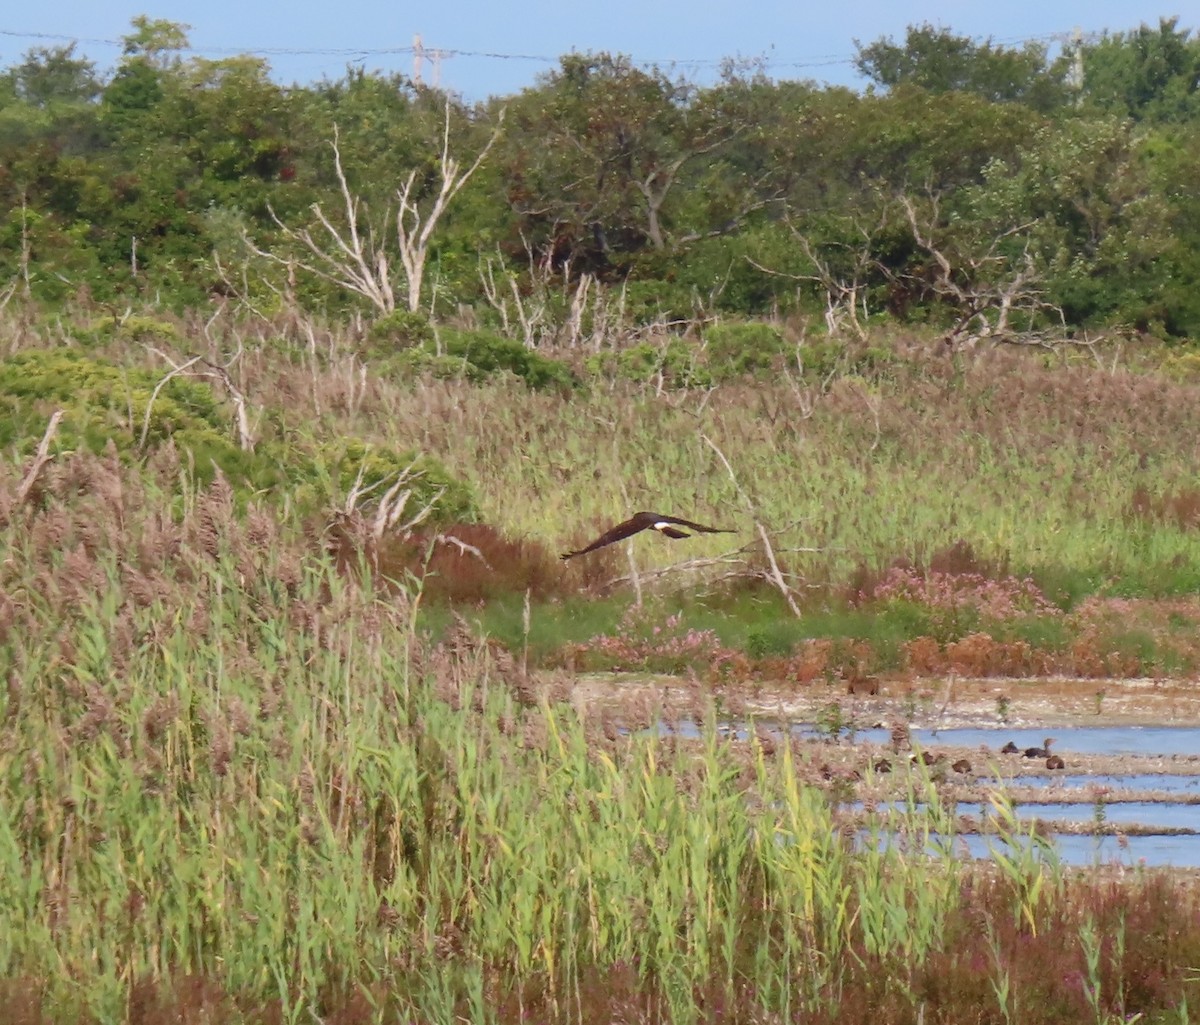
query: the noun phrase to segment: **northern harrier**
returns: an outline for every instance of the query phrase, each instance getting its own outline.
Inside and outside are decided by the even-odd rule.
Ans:
[[[643,511],[635,514],[627,520],[609,529],[593,542],[579,550],[561,554],[563,560],[588,553],[619,541],[646,529],[654,529],[668,537],[676,539],[692,536],[685,531],[676,528],[681,526],[700,533],[736,532],[731,530],[707,526],[684,519],[666,515]]]

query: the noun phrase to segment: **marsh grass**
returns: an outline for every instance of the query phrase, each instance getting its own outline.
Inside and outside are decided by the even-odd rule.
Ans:
[[[1111,1012],[1171,1021],[1196,1000],[1200,942],[1195,892],[1147,874],[1120,883],[1078,878],[1018,852],[988,869],[957,858],[935,780],[915,776],[897,844],[864,843],[808,779],[817,771],[803,745],[724,737],[707,680],[778,671],[801,682],[893,665],[911,670],[1133,672],[1171,652],[1192,666],[1197,604],[1185,591],[1200,539],[1175,498],[1188,488],[1197,393],[1187,384],[994,354],[961,371],[911,353],[874,378],[837,378],[808,416],[783,382],[730,383],[707,395],[617,383],[562,397],[502,381],[386,381],[357,373],[351,338],[319,331],[304,341],[264,328],[237,366],[239,389],[268,408],[263,430],[360,439],[433,455],[474,488],[483,523],[448,527],[482,559],[430,536],[332,552],[324,525],[300,522],[286,495],[237,496],[220,474],[204,486],[169,442],[132,463],[115,452],[62,454],[46,466],[30,503],[15,500],[24,465],[0,462],[0,789],[0,989],[9,1021],[438,1022],[1078,1021]],[[627,550],[642,568],[664,566],[682,550],[652,536],[563,569],[552,554],[639,505],[744,526],[741,499],[699,433],[719,443],[805,597],[799,620],[753,581],[717,589],[701,574],[687,578],[688,601],[656,588],[639,611],[611,580],[627,572]],[[554,664],[573,649],[578,668],[598,653],[695,675],[686,709],[634,708],[621,717],[587,718],[570,703],[573,676],[529,677],[523,654]],[[1050,603],[1033,620],[1065,624],[1046,651],[1025,619],[976,600],[1029,580]],[[695,742],[647,727],[683,714],[703,725]],[[687,555],[720,553],[721,538],[689,539]],[[873,593],[896,570],[908,573],[904,593]],[[1123,945],[1095,944],[1122,923]]]
[[[82,453],[56,462],[35,508],[5,506],[0,648],[9,682],[0,702],[0,973],[12,1020],[68,1022],[547,1021],[860,1021],[884,1008],[888,1020],[979,1018],[980,960],[1001,949],[1009,1002],[1030,1009],[1021,1021],[1068,1021],[1098,995],[1120,994],[1123,1008],[1166,1013],[1195,990],[1180,974],[1200,953],[1193,898],[1164,897],[1151,880],[1110,892],[1070,882],[1043,864],[1011,863],[998,876],[957,859],[934,781],[915,776],[899,845],[866,844],[844,831],[826,794],[801,782],[813,769],[801,744],[740,743],[717,732],[718,708],[702,696],[697,742],[640,729],[670,712],[650,707],[634,721],[590,721],[569,703],[570,678],[536,686],[505,651],[481,640],[462,617],[452,617],[436,643],[416,628],[421,593],[343,571],[303,529],[254,504],[238,516],[227,484],[181,488],[181,464],[164,453],[145,469]],[[1124,915],[1124,952],[1087,947],[1081,908],[1099,923]],[[1046,972],[1082,972],[1086,986],[1050,988]],[[0,493],[9,494],[20,467],[3,465]]]

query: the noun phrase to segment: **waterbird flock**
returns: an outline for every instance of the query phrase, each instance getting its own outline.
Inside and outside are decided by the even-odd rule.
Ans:
[[[1049,750],[1055,738],[1045,738],[1040,747],[1030,747],[1023,750],[1010,740],[998,750],[1002,755],[1019,755],[1031,759],[1045,759],[1046,768],[1050,770],[1062,770],[1067,767],[1063,758]],[[935,753],[927,750],[911,751],[908,756],[909,763],[937,770],[946,760],[946,753]],[[898,754],[902,748],[912,746],[907,724],[898,721],[891,728],[890,738],[892,751]],[[875,774],[884,774],[893,772],[893,761],[886,757],[874,757],[867,763]],[[860,779],[862,774],[845,770],[840,773],[822,764],[820,774],[826,780],[843,778]],[[961,776],[972,774],[974,766],[967,758],[959,758],[948,767]]]

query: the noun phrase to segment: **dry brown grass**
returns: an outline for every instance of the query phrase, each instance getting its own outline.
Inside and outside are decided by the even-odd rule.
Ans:
[[[1183,530],[1193,530],[1200,526],[1200,489],[1185,486],[1154,495],[1146,485],[1140,485],[1135,488],[1130,500],[1129,515],[1131,519],[1145,523],[1169,523]]]

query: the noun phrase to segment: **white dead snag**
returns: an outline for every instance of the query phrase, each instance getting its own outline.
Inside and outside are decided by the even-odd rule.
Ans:
[[[18,282],[16,278],[5,288],[0,290],[0,311],[3,311],[17,290]]]
[[[449,155],[450,107],[446,104],[442,151],[438,164],[440,186],[432,205],[423,215],[412,192],[418,171],[414,168],[398,191],[399,206],[396,217],[397,241],[406,278],[408,307],[410,311],[417,311],[420,303],[420,295],[429,243],[433,233],[448,204],[480,167],[501,134],[505,110],[501,110],[495,130],[472,164],[464,171],[458,161]]]
[[[166,374],[156,383],[146,407],[138,447],[139,451],[144,451],[147,444],[151,423],[153,408],[160,392],[174,377],[186,373],[196,364],[202,362],[202,357],[197,355],[192,357],[182,364],[175,364],[172,360],[172,370]],[[156,353],[159,351],[148,346]]]
[[[337,125],[331,145],[343,209],[344,226],[335,225],[318,202],[310,207],[320,230],[288,227],[270,207],[271,216],[285,238],[306,254],[299,259],[265,250],[246,238],[247,247],[257,256],[286,267],[296,267],[368,300],[382,316],[396,310],[396,294],[402,284],[408,310],[415,311],[419,308],[427,256],[432,237],[449,204],[480,167],[501,134],[504,113],[502,109],[495,130],[473,162],[465,169],[450,153],[450,106],[447,102],[441,152],[437,162],[438,190],[431,203],[423,202],[417,192],[418,169],[412,169],[397,190],[398,206],[395,222],[395,245],[399,259],[398,273],[390,256],[386,216],[377,235],[361,210],[361,200],[350,189],[342,163]]]
[[[437,489],[420,508],[410,511],[409,504],[414,495],[415,486],[422,474],[414,461],[401,471],[370,484],[364,484],[366,469],[365,462],[359,466],[354,483],[336,513],[336,518],[344,523],[357,522],[363,526],[368,540],[377,547],[388,533],[393,533],[405,538],[434,511],[444,489]],[[366,510],[373,505],[373,513],[367,518]],[[372,492],[383,492],[378,498],[372,498]]]
[[[289,254],[283,256],[257,246],[246,236],[246,245],[256,255],[291,270],[295,267],[367,299],[382,314],[393,312],[395,304],[388,258],[381,240],[378,245],[369,226],[365,238],[359,231],[360,200],[350,191],[341,160],[339,131],[335,124],[333,140],[330,144],[334,155],[335,172],[344,206],[345,228],[340,228],[332,223],[319,202],[310,207],[322,231],[316,237],[310,228],[295,229],[286,225],[268,204],[268,211],[285,238],[306,252],[307,256],[298,259]]]
[[[230,395],[235,407],[235,421],[241,450],[249,452],[254,451],[256,440],[250,423],[247,400],[243,392],[238,388],[228,371],[243,353],[240,341],[237,351],[223,366],[199,355],[192,356],[181,363],[157,348],[150,346],[144,347],[171,365],[172,369],[157,382],[145,411],[139,443],[139,450],[144,450],[147,443],[154,404],[160,392],[174,376],[207,377],[220,381]],[[194,370],[198,365],[208,369]]]

